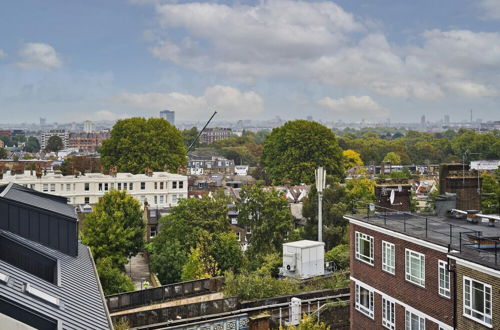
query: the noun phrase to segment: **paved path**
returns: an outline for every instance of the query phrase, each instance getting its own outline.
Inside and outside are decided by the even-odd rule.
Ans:
[[[142,252],[131,258],[130,262],[126,264],[125,269],[127,274],[131,277],[134,284],[135,290],[139,290],[143,289],[142,285],[143,281],[150,281],[150,272],[148,262],[146,257]]]

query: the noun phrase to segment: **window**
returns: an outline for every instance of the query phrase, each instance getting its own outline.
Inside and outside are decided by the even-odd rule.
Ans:
[[[109,190],[109,186],[108,183],[105,183],[104,186],[104,190],[107,191]]]
[[[174,194],[172,196],[172,204],[176,204],[177,202],[177,196],[178,195]]]
[[[172,183],[172,189],[176,189],[177,187],[177,183],[178,182],[174,181]]]
[[[43,192],[48,192],[48,184],[43,184]]]
[[[123,190],[125,190],[126,192],[127,188],[127,184],[125,181],[123,184]]]
[[[145,190],[146,186],[146,183],[145,182],[141,182],[140,184],[140,188],[141,190]]]
[[[133,184],[131,181],[129,184],[129,190],[133,190],[134,188],[133,189]]]
[[[182,189],[183,188],[183,184],[184,182],[183,181],[179,181],[179,189]]]
[[[98,185],[98,190],[101,191],[103,190],[103,185],[104,184],[100,183]]]
[[[425,330],[425,318],[419,316],[419,315],[412,313],[411,312],[407,310],[406,313],[406,319],[405,323],[406,323],[405,329],[408,330]]]
[[[71,184],[66,184],[66,191],[71,191]]]
[[[117,183],[117,189],[120,190],[122,189],[122,184],[121,183]]]
[[[158,187],[157,182],[154,182],[154,188],[155,190],[159,188],[156,187]]]
[[[447,269],[447,262],[439,260],[438,262],[439,278],[439,293],[440,295],[445,297],[450,298],[450,275]]]
[[[54,184],[50,184],[50,190],[51,192],[55,192],[56,188],[56,185]]]
[[[464,316],[465,316],[485,325],[490,326],[492,325],[492,312],[491,308],[492,300],[491,286],[464,276],[463,282],[464,302]]]
[[[158,196],[155,195],[154,198],[154,204],[158,204]]]
[[[382,268],[383,270],[392,274],[395,274],[395,245],[391,243],[384,241],[382,241]]]
[[[159,197],[160,204],[164,204],[164,197],[165,196],[161,195]]]
[[[395,303],[391,301],[384,298],[382,298],[382,325],[387,328],[393,330],[395,329]]]
[[[164,182],[160,182],[160,189],[164,189]]]
[[[89,197],[84,197],[84,204],[89,204]]]
[[[422,254],[411,250],[405,249],[405,266],[406,280],[412,283],[416,284],[420,286],[425,287],[425,256]]]
[[[373,237],[356,231],[355,236],[356,242],[355,249],[355,253],[356,259],[367,263],[373,266],[374,262],[374,257],[373,249],[374,241]]]
[[[373,319],[374,317],[373,291],[367,290],[369,289],[364,288],[357,283],[355,286],[355,306],[356,310],[357,310]]]
[[[156,236],[157,232],[157,227],[156,225],[152,225],[150,228],[150,238],[152,238]]]

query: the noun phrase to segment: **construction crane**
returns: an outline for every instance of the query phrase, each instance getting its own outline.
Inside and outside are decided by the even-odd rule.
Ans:
[[[199,133],[193,141],[188,148],[186,153],[188,153],[197,141],[203,132],[209,124],[213,118],[217,113],[215,110],[214,112],[210,118]]]

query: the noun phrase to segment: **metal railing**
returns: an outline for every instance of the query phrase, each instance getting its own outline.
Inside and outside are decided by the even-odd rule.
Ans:
[[[398,230],[405,233],[410,233],[423,236],[424,238],[432,240],[438,240],[449,245],[450,249],[460,252],[476,253],[481,261],[498,265],[498,247],[500,247],[500,241],[499,237],[493,237],[483,236],[482,230],[471,230],[471,228],[432,219],[430,215],[422,215],[386,208],[370,203],[365,203],[368,207],[355,209],[362,211],[354,215],[365,217],[364,221],[381,224],[385,227]],[[484,242],[490,242],[486,246]],[[471,242],[476,241],[476,243]]]

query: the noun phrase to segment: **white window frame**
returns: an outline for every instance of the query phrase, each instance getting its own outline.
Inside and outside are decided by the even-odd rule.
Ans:
[[[358,260],[373,266],[374,264],[374,237],[360,232],[355,231],[355,258]],[[361,246],[360,241],[364,241],[369,243],[370,245],[370,255],[368,256],[364,255],[361,250]]]
[[[449,299],[451,297],[450,278],[450,273],[447,268],[448,264],[447,262],[442,260],[438,260],[438,288],[439,295]]]
[[[51,185],[50,183],[50,192],[55,192],[56,190],[56,184],[52,183]]]
[[[425,255],[421,253],[409,249],[405,249],[405,279],[409,282],[417,285],[421,287],[425,288]],[[412,258],[418,259],[421,264],[420,272],[423,277],[418,277],[412,273],[410,267]]]
[[[374,291],[369,289],[362,286],[357,283],[355,283],[355,306],[356,310],[369,317],[374,320]],[[361,298],[360,289],[362,289],[368,291],[368,307],[364,306],[361,302]]]
[[[395,302],[391,300],[389,300],[384,297],[382,297],[382,325],[386,328],[391,330],[395,330],[396,329],[395,322],[396,324],[396,319]]]
[[[492,289],[491,285],[485,283],[471,278],[464,275],[463,280],[463,316],[488,327],[492,328],[492,305],[493,301],[492,296]],[[484,312],[479,311],[474,309],[472,305],[472,286],[473,282],[483,285],[483,300]],[[480,314],[483,316],[481,318],[474,316],[474,314]],[[486,297],[488,293],[489,297],[489,302]],[[486,312],[486,309],[489,309],[489,313]],[[486,293],[486,288],[490,292]],[[469,290],[465,289],[468,285]],[[465,283],[469,281],[469,284]],[[469,295],[469,298],[466,297]],[[489,305],[489,308],[486,306]]]
[[[392,243],[386,241],[382,241],[382,270],[389,273],[394,275],[395,273],[395,245]]]
[[[426,319],[420,315],[419,315],[408,310],[406,310],[405,313],[405,330],[425,330],[425,325]],[[411,317],[414,316],[418,318],[418,328],[416,329],[412,329],[411,324]]]

